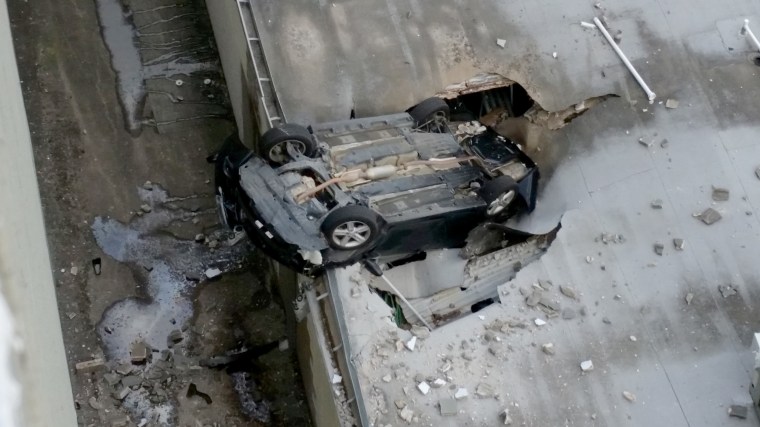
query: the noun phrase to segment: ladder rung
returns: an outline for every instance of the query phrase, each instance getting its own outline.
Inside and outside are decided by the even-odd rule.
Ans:
[[[257,37],[248,37],[248,41],[259,41],[261,40]]]
[[[264,77],[260,77],[259,80],[260,81],[264,82],[268,82],[272,80],[269,78]]]

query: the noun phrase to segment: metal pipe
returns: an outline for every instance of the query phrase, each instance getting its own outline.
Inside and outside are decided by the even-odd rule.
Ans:
[[[755,47],[756,50],[760,51],[760,43],[752,31],[749,27],[749,20],[745,18],[744,23],[740,34],[747,35],[752,43]]]
[[[428,329],[432,331],[433,329],[431,326],[410,303],[401,293],[387,278],[385,274],[380,276],[391,288],[394,292],[412,311],[418,318]]]
[[[656,94],[651,90],[619,47],[602,23],[596,16],[593,19],[597,27],[602,33],[612,47],[634,77],[641,87],[646,93],[651,104],[656,97]]]

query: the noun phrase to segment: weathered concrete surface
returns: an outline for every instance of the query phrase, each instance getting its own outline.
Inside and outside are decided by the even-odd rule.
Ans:
[[[20,410],[23,417],[18,426],[75,426],[76,422],[54,288],[42,215],[31,142],[13,48],[6,2],[2,0],[0,4],[0,93],[4,94],[0,108],[0,211],[0,299],[6,299],[15,318],[16,332],[23,342],[22,352],[19,356],[15,379],[23,384],[23,406],[12,410]],[[2,404],[14,404],[13,384],[0,384],[9,394]],[[3,340],[1,346],[12,344]],[[8,419],[0,416],[0,423]]]
[[[501,72],[523,84],[550,111],[602,93],[618,93],[564,127],[525,144],[544,172],[537,211],[515,223],[537,232],[546,232],[562,218],[562,229],[547,253],[506,284],[499,304],[438,329],[411,352],[393,343],[409,339],[409,333],[392,326],[389,309],[372,293],[342,294],[367,410],[379,424],[402,422],[395,400],[402,400],[423,425],[497,425],[507,408],[514,425],[623,425],[722,426],[736,423],[727,413],[729,405],[749,403],[752,334],[760,329],[760,285],[755,254],[760,253],[760,182],[754,173],[760,164],[760,87],[750,45],[738,33],[745,16],[754,21],[758,5],[742,0],[728,3],[661,1],[584,3],[498,2],[432,4],[412,1],[406,7],[413,12],[408,18],[402,3],[390,0],[359,8],[352,3],[300,4],[301,9],[279,3],[262,6],[262,19],[275,12],[285,20],[266,28],[290,48],[278,58],[295,75],[306,69],[293,66],[313,54],[338,58],[309,72],[336,84],[315,89],[340,95],[317,114],[340,116],[350,100],[369,106],[369,93],[384,93],[371,113],[400,108],[454,80],[476,70]],[[612,33],[622,30],[621,46],[658,96],[651,105],[598,32],[577,24],[605,14]],[[576,315],[549,317],[540,303],[530,308],[518,288],[529,288],[540,280],[552,280],[554,288],[543,295],[562,309],[571,308]],[[357,27],[367,28],[362,47],[350,62],[339,34]],[[458,403],[459,415],[443,418],[436,403],[453,395],[458,387],[468,388],[471,397]],[[474,58],[433,70],[457,46],[470,46]],[[441,377],[451,384],[423,395],[417,391],[418,377]],[[441,25],[449,35],[460,25],[467,41],[433,44],[445,38],[432,36]],[[713,207],[722,217],[710,226],[693,215]],[[498,398],[473,397],[480,382],[492,386]],[[730,190],[728,201],[712,200],[713,186]],[[575,300],[560,293],[559,284],[571,287],[578,293]],[[338,42],[317,42],[330,39],[304,36],[310,33],[334,34]],[[602,242],[602,233],[620,234],[625,239]],[[595,369],[582,373],[579,363],[591,359]],[[305,103],[291,104],[294,111],[314,111]],[[688,242],[680,252],[671,243],[676,237]],[[496,36],[510,41],[503,51],[494,43]],[[746,425],[760,425],[755,414],[749,414]],[[666,108],[666,99],[678,100],[678,108]],[[718,287],[728,285],[737,293],[720,292]],[[662,256],[653,251],[657,242],[663,243]],[[415,60],[403,59],[407,45]],[[394,16],[408,24],[394,28]],[[541,350],[552,342],[553,356]],[[345,15],[339,25],[326,24]],[[382,37],[380,29],[396,28]],[[632,402],[623,391],[637,396]],[[660,210],[651,206],[659,198]]]

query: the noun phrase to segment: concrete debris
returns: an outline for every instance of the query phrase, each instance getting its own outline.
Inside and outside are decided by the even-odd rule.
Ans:
[[[102,404],[98,401],[96,397],[95,398],[94,396],[89,398],[88,402],[91,408],[98,410],[103,409],[103,408]]]
[[[576,313],[574,309],[570,308],[567,308],[563,310],[561,315],[564,320],[571,320],[575,318],[576,317]]]
[[[607,317],[603,317],[602,320],[603,323],[608,324],[608,325],[612,323],[610,319]]]
[[[716,222],[722,218],[721,214],[713,208],[708,208],[696,216],[703,222],[708,225],[711,225]]]
[[[334,384],[339,384],[342,380],[342,376],[334,373],[333,374],[331,378],[331,383]]]
[[[144,204],[140,206],[140,210],[145,213],[149,213],[152,211],[152,207],[151,206],[147,204]]]
[[[602,233],[598,239],[597,241],[601,240],[600,241],[605,244],[612,243],[623,243],[626,239],[622,236],[624,235],[607,233]]]
[[[72,266],[70,270],[70,274],[76,276],[78,273],[78,267],[76,266]]]
[[[142,379],[138,376],[134,375],[130,375],[122,378],[121,381],[122,385],[126,387],[130,387],[130,388],[139,386],[142,382]]]
[[[397,408],[398,409],[402,409],[406,407],[407,405],[408,404],[404,401],[399,399],[400,400],[395,400],[394,403]]]
[[[484,398],[488,398],[493,396],[494,394],[494,390],[492,386],[486,383],[479,383],[476,388],[476,392],[475,392],[478,397]]]
[[[99,369],[104,368],[105,364],[104,360],[100,358],[96,358],[91,360],[77,363],[75,366],[76,371],[80,373],[86,373],[95,371]]]
[[[561,308],[559,304],[546,297],[542,297],[539,301],[539,304],[544,307],[552,311],[557,312],[561,310]]]
[[[136,364],[141,364],[146,363],[149,355],[149,350],[147,346],[143,341],[133,343],[130,351],[131,363]]]
[[[736,294],[737,293],[735,288],[730,285],[722,285],[718,287],[721,294],[723,298],[727,298],[728,297]]]
[[[573,299],[577,299],[577,295],[576,291],[572,288],[568,286],[560,285],[560,292],[567,297]]]
[[[664,251],[664,246],[662,243],[658,242],[657,241],[654,245],[654,251],[657,255],[662,256]]]
[[[746,419],[747,417],[748,410],[746,405],[731,405],[728,410],[728,413],[730,417],[734,417],[742,419]]]
[[[415,336],[420,339],[425,339],[430,337],[430,331],[427,327],[423,326],[418,326],[416,325],[411,327],[411,333]]]
[[[126,427],[130,425],[130,420],[128,416],[124,415],[111,420],[110,422],[110,426],[113,427]]]
[[[690,292],[686,294],[685,299],[687,305],[690,305],[694,297],[694,294]]]
[[[130,374],[133,370],[134,369],[132,365],[127,363],[122,363],[124,364],[117,365],[115,369],[115,372],[120,375],[125,376]]]
[[[662,209],[663,207],[663,201],[660,199],[656,199],[650,203],[651,208],[654,209]]]
[[[526,298],[526,305],[529,307],[534,307],[538,304],[541,299],[542,295],[541,291],[537,289],[533,289],[532,293]]]
[[[92,258],[91,262],[95,275],[100,275],[101,273],[101,264],[102,262],[100,257],[98,257],[93,259]]]
[[[392,380],[392,378],[391,374],[386,374],[381,378],[383,382],[388,383]]]
[[[679,251],[681,251],[684,249],[685,245],[685,240],[680,238],[674,238],[673,241],[674,248]]]
[[[170,349],[171,348],[175,345],[183,340],[183,336],[181,330],[176,329],[171,331],[167,338],[167,345]]]
[[[558,56],[558,53],[557,52],[553,52],[552,55],[552,56],[555,60]]]
[[[213,279],[221,275],[221,270],[217,268],[207,268],[204,273],[207,278],[209,279]]]
[[[289,341],[288,339],[284,339],[278,342],[278,350],[282,352],[287,351],[289,348]]]
[[[509,414],[509,410],[507,407],[502,413],[504,416],[504,425],[511,425],[513,421],[510,415]]]
[[[199,233],[195,236],[194,240],[199,243],[205,241],[206,237],[203,233]]]
[[[398,413],[400,417],[401,418],[409,424],[412,420],[414,416],[414,412],[412,410],[405,406],[404,408],[399,411],[398,412]]]
[[[594,366],[593,367],[593,363],[591,360],[587,360],[580,363],[581,370],[584,372],[587,372],[593,370]]]
[[[662,148],[667,148],[669,144],[669,140],[666,138],[661,141],[660,146]]]
[[[713,185],[712,196],[712,200],[715,201],[725,201],[729,200],[730,191],[728,189],[724,188],[714,187]]]
[[[121,378],[121,376],[115,373],[110,372],[112,373],[104,373],[103,378],[109,386],[114,386],[120,382]]]
[[[591,263],[595,260],[594,259],[592,256],[586,256],[585,261],[586,259],[586,263],[590,264]]]
[[[440,378],[436,378],[432,383],[431,386],[434,388],[440,388],[446,385],[447,383],[446,381]]]
[[[665,103],[665,107],[669,109],[674,109],[678,108],[679,104],[679,101],[672,99],[667,99]]]
[[[142,187],[146,190],[148,191],[152,191],[154,187],[152,182],[148,180],[148,181],[145,182]]]
[[[653,143],[652,141],[647,141],[642,137],[638,139],[639,144],[646,147],[650,147],[654,144]]]
[[[468,361],[473,361],[475,358],[475,356],[472,351],[463,351],[461,355],[462,358]]]
[[[541,348],[542,348],[543,353],[547,354],[548,355],[554,355],[555,353],[555,351],[553,343],[545,343],[547,344],[543,344]]]
[[[440,411],[442,416],[452,416],[456,415],[458,411],[457,406],[457,400],[450,398],[446,398],[439,401],[439,405]]]
[[[120,401],[123,401],[131,391],[132,390],[128,387],[122,387],[122,388],[116,391],[112,394],[114,398]]]
[[[429,384],[425,381],[421,381],[417,386],[418,390],[424,395],[425,395],[429,392],[431,388]]]
[[[190,383],[187,390],[186,395],[187,398],[191,398],[197,396],[201,398],[208,404],[212,404],[212,398],[207,394],[198,390],[195,383]]]
[[[536,318],[534,321],[535,325],[540,327],[541,326],[546,325],[546,321],[540,318]]]
[[[412,336],[411,339],[405,342],[404,345],[409,351],[414,351],[417,339],[417,336]]]
[[[628,391],[623,391],[622,394],[624,398],[630,402],[635,402],[636,400],[636,395]]]
[[[504,39],[497,38],[496,41],[496,43],[499,47],[504,48],[506,45],[506,40]]]
[[[632,342],[636,342],[637,341],[637,337],[633,335],[632,334],[629,338]]]
[[[458,388],[455,393],[454,396],[455,399],[460,400],[468,396],[469,394],[467,389],[465,388]]]

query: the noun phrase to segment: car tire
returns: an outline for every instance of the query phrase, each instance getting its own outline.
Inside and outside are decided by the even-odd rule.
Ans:
[[[328,214],[321,226],[321,230],[328,243],[332,248],[342,250],[356,250],[368,247],[376,241],[379,235],[379,219],[377,214],[367,207],[354,205],[339,208]]]
[[[446,132],[446,128],[450,117],[450,109],[448,105],[443,99],[436,97],[431,97],[421,102],[408,110],[408,114],[412,117],[415,123],[415,127],[428,132],[442,133]]]
[[[215,175],[214,179],[215,192],[218,204],[220,222],[232,228],[240,224],[239,207],[236,206],[237,202],[234,196],[239,178],[238,171],[239,166],[251,155],[251,151],[241,143],[236,134],[233,134],[225,140],[221,148],[215,155]]]
[[[490,218],[501,218],[513,210],[519,196],[518,191],[518,186],[512,177],[506,176],[500,176],[492,180],[486,182],[482,187],[480,191],[480,195],[487,205],[486,216]]]
[[[290,158],[285,150],[286,144],[290,143],[295,147],[298,152],[308,157],[315,157],[318,151],[318,147],[310,132],[305,127],[295,124],[284,124],[283,126],[272,128],[265,132],[262,136],[260,143],[262,156],[271,163],[280,165],[288,162]]]

